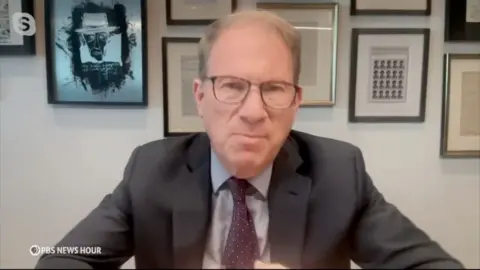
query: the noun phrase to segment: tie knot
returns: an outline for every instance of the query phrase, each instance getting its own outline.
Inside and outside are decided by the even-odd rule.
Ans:
[[[229,183],[229,187],[232,194],[233,199],[236,201],[244,201],[246,196],[246,192],[250,184],[249,184],[248,180],[235,178],[236,177],[231,177],[228,182]]]

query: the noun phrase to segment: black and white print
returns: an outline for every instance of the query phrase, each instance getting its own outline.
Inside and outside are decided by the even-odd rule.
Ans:
[[[370,73],[369,102],[406,102],[408,56],[408,48],[372,48]]]
[[[51,21],[52,45],[52,58],[51,66],[55,76],[51,76],[52,86],[56,90],[54,95],[57,102],[80,103],[140,104],[145,102],[145,71],[143,66],[144,54],[143,48],[142,11],[143,2],[135,0],[56,0],[50,2],[48,13],[56,17]]]
[[[9,5],[8,0],[0,0],[0,44],[6,44],[10,43],[10,30],[9,7]]]

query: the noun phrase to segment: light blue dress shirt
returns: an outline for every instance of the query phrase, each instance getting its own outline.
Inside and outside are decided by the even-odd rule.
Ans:
[[[231,222],[233,211],[233,200],[230,191],[226,182],[231,176],[222,165],[213,150],[211,152],[211,178],[214,193],[212,197],[212,202],[213,212],[211,226],[207,241],[207,244],[204,256],[203,265],[203,269],[219,269],[224,268],[221,264],[221,260],[224,248],[227,238]],[[259,175],[251,179],[248,179],[252,186],[247,192],[246,202],[253,219],[258,239],[260,254],[260,259],[264,262],[269,262],[270,257],[269,250],[269,246],[267,242],[269,218],[267,197],[272,171],[271,165]]]

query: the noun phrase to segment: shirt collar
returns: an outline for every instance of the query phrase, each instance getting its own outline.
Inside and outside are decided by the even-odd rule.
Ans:
[[[213,150],[211,150],[211,179],[213,187],[215,194],[223,184],[226,181],[231,177],[230,173],[225,169],[219,160],[217,156]],[[248,179],[250,184],[254,186],[257,191],[265,198],[267,198],[268,190],[271,178],[272,170],[272,165],[269,165],[263,172],[256,176],[250,179]]]

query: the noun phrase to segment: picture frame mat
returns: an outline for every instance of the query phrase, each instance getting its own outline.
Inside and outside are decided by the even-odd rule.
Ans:
[[[404,0],[400,1],[394,0],[355,0],[355,6],[357,10],[410,10],[423,11],[428,9],[428,0]]]
[[[237,0],[208,0],[204,1],[192,0],[165,0],[166,16],[166,24],[169,25],[185,26],[202,25],[204,26],[212,23],[219,18],[232,13],[237,9]],[[208,2],[212,2],[212,4],[208,4]],[[186,1],[187,5],[184,5]],[[204,3],[201,5],[198,3]]]
[[[480,23],[480,0],[466,0],[466,13],[465,15],[467,24],[468,23]]]
[[[202,1],[182,0],[178,0],[168,1],[169,5],[170,18],[174,20],[208,20],[215,19],[222,15],[231,13],[233,9],[234,4],[231,2],[234,0],[212,0]],[[184,4],[189,2],[193,2],[189,6]]]

